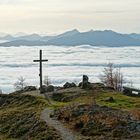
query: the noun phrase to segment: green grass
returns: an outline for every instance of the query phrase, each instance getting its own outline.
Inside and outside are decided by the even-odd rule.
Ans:
[[[28,95],[29,93],[22,95],[23,94],[17,95],[4,95],[0,94],[0,97],[5,98],[6,102],[5,106],[0,107],[0,140],[17,140],[24,136],[29,136],[30,140],[34,140],[42,138],[46,139],[46,140],[53,136],[52,140],[55,139],[55,135],[56,135],[55,131],[53,129],[46,125],[46,123],[41,120],[40,121],[40,116],[41,112],[44,108],[48,107],[54,110],[60,108],[71,105],[72,104],[90,104],[95,102],[94,97],[96,98],[96,103],[102,105],[106,106],[120,109],[125,110],[139,110],[140,108],[140,98],[138,97],[131,97],[123,95],[122,94],[118,92],[99,91],[91,91],[87,90],[82,93],[72,101],[68,102],[60,102],[51,100],[52,104],[50,106],[43,96],[39,94],[33,93],[30,95]],[[109,97],[113,97],[115,101],[116,102],[108,102],[104,101]],[[81,90],[78,91],[81,92]],[[35,126],[37,124],[36,128]]]
[[[98,94],[100,95],[96,98],[98,99],[96,99],[99,104],[104,105],[110,107],[116,108],[127,109],[139,109],[140,107],[140,98],[138,97],[134,97],[126,96],[120,93],[116,92],[111,92],[113,93],[104,93]],[[108,98],[109,97],[113,97],[115,101],[116,102],[107,102],[104,100]]]
[[[89,104],[97,102],[95,103],[105,106],[121,109],[126,110],[140,109],[140,98],[138,97],[132,97],[121,94],[123,93],[115,92],[102,92],[100,91],[96,93],[98,94],[92,93],[90,90],[89,93],[85,94],[77,98],[72,102],[77,103],[84,104],[82,103]],[[110,97],[113,97],[115,101],[116,102],[109,102],[105,101],[105,100]]]
[[[46,107],[49,106],[47,100],[46,102],[45,98],[32,96],[28,95],[0,95],[0,97],[4,99],[5,100],[5,104],[1,107],[0,108],[0,140],[9,140],[20,139],[24,137],[24,139],[36,140],[43,139],[48,140],[50,139],[55,140],[56,136],[57,138],[58,136],[55,130],[47,125],[44,121],[40,119],[40,115],[42,110]]]

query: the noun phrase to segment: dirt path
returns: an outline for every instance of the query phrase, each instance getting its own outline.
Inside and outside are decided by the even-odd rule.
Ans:
[[[77,136],[74,134],[60,122],[56,120],[55,120],[52,118],[50,118],[50,115],[53,111],[51,109],[47,108],[43,110],[41,116],[42,119],[46,121],[47,124],[53,127],[58,131],[59,131],[61,136],[63,140],[79,140],[78,136]]]

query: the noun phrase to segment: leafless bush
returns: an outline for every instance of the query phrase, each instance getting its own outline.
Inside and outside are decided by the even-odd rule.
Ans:
[[[25,83],[26,79],[24,77],[20,76],[16,82],[14,84],[15,89],[18,90],[23,90],[27,85],[26,81]]]
[[[120,91],[122,88],[124,80],[123,75],[121,71],[121,68],[115,68],[113,63],[109,63],[107,66],[107,67],[104,68],[103,73],[100,77],[101,82],[102,82],[107,86],[113,87],[115,89]]]

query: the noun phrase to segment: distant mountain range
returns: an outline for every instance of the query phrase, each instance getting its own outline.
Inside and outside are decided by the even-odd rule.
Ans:
[[[3,43],[0,43],[0,46],[8,47],[13,46],[42,46],[47,45],[66,46],[72,46],[83,45],[102,46],[116,47],[127,46],[140,46],[140,34],[133,33],[131,34],[123,34],[115,32],[111,30],[97,31],[93,31],[93,30],[86,32],[79,32],[78,30],[74,29],[74,30],[66,32],[65,33],[54,36],[42,36],[38,34],[34,34],[28,35],[19,36],[15,37],[11,35],[7,35],[2,37],[0,37],[0,40],[7,40]]]

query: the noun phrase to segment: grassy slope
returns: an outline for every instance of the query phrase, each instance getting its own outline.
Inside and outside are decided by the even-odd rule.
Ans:
[[[95,91],[87,90],[82,90],[78,88],[70,88],[59,91],[62,92],[64,95],[64,97],[67,96],[71,95],[76,92],[82,93],[78,97],[73,100],[69,102],[53,101],[52,99],[51,102],[53,102],[53,103],[50,108],[54,109],[61,108],[65,106],[68,106],[72,104],[77,104],[82,103],[80,104],[86,103],[84,104],[89,104],[94,102],[94,97],[95,99],[97,104],[103,105],[106,106],[120,109],[127,110],[139,109],[140,107],[140,98],[136,97],[132,97],[126,96],[121,93],[113,91],[104,91],[99,89]],[[38,94],[38,91],[33,91],[35,92],[28,92],[23,94],[28,95],[40,96],[43,97],[42,95]],[[108,98],[109,97],[113,97],[115,101],[116,102],[110,103],[112,102],[107,102],[104,100]]]
[[[21,139],[21,137],[27,139],[27,137],[34,140],[42,138],[46,139],[52,136],[53,134],[54,139],[59,138],[59,137],[53,128],[46,126],[46,124],[41,120],[40,119],[40,113],[44,108],[48,106],[47,102],[46,101],[43,97],[37,97],[31,96],[28,94],[34,95],[38,95],[36,94],[38,93],[35,92],[31,93],[27,93],[23,95],[9,95],[11,96],[4,95],[0,95],[0,97],[3,96],[7,96],[7,102],[4,106],[0,107],[0,139],[4,140],[5,139],[13,140],[14,138],[17,139]],[[95,102],[94,97],[96,97],[96,103],[107,106],[115,108],[123,109],[124,110],[135,111],[139,118],[140,114],[140,98],[134,97],[129,97],[113,91],[103,91],[99,89],[100,90],[94,91],[84,91],[78,90],[78,92],[82,92],[80,96],[69,102],[61,102],[53,101],[53,105],[50,107],[53,109],[62,108],[60,107],[68,106],[71,104],[83,103],[90,104],[94,102]],[[114,103],[106,102],[105,99],[109,97],[113,97],[115,101]],[[70,95],[74,94],[75,92],[73,88],[71,93],[71,89],[67,89],[70,91]],[[63,92],[66,93],[66,91]],[[37,127],[36,125],[37,122]]]
[[[63,103],[64,102],[56,102],[55,106],[56,112],[55,110],[54,116],[63,122],[70,128],[82,134],[82,136],[87,136],[91,137],[91,139],[101,140],[105,139],[112,140],[112,139],[117,140],[119,139],[122,140],[126,139],[139,140],[139,133],[128,133],[130,132],[128,128],[131,126],[129,124],[130,120],[126,118],[130,115],[129,111],[136,119],[140,120],[140,98],[138,97],[132,97],[126,96],[121,93],[109,90],[97,89],[95,90],[87,90],[81,94],[76,98],[72,101]],[[91,104],[95,103],[104,106],[112,107],[110,108],[103,107],[103,110],[99,109],[95,106],[95,112],[94,110],[90,110],[91,108]],[[72,94],[74,95],[77,91],[72,90],[73,92],[68,91],[65,90],[63,95],[62,96],[61,94],[62,98],[69,96],[68,95],[72,96]],[[112,98],[116,101],[114,102],[107,102],[106,99],[110,97],[114,97]],[[82,114],[82,113],[84,109],[85,113]],[[120,129],[119,126],[123,126]],[[66,107],[62,108],[64,107],[62,106],[68,106]],[[57,110],[56,108],[61,108]],[[112,108],[117,108],[115,109],[110,109]],[[109,127],[109,131],[107,130]]]
[[[125,109],[129,110],[134,109],[139,109],[140,107],[140,98],[138,97],[134,97],[126,96],[120,93],[115,92],[113,93],[106,93],[100,94],[98,98],[97,97],[97,102],[103,105],[111,107]],[[116,102],[110,103],[112,102],[105,102],[105,99],[109,97],[113,97],[115,101]]]
[[[86,103],[92,103],[96,102],[98,104],[106,106],[120,109],[125,110],[127,110],[140,109],[140,98],[138,97],[134,97],[126,96],[121,93],[113,91],[104,92],[100,91],[96,91],[97,94],[96,94],[93,92],[89,91],[89,92],[86,93],[88,94],[85,94],[74,100],[76,101],[73,102]],[[112,98],[116,101],[114,102],[109,102],[105,101],[105,100],[110,97],[114,97]]]
[[[52,128],[46,125],[46,123],[42,120],[40,120],[40,114],[43,109],[48,105],[45,99],[41,97],[36,97],[28,95],[0,95],[0,98],[4,99],[4,103],[1,107],[0,105],[0,139],[2,140],[9,139],[24,139],[29,140],[27,139],[34,140],[44,138],[45,140],[50,139],[54,140],[57,138],[58,140],[59,136],[58,133]]]
[[[129,111],[133,114],[136,115],[134,116],[140,120],[140,98],[138,97],[132,97],[121,94],[123,93],[113,91],[105,90],[103,90],[99,88],[99,89],[92,91],[94,90],[90,90],[82,91],[78,90],[78,92],[82,92],[81,93],[78,97],[73,100],[69,102],[55,102],[55,104],[54,108],[60,108],[64,106],[69,106],[71,104],[78,104],[76,103],[85,104],[92,104],[96,103],[97,104],[114,108],[124,110]],[[76,91],[77,93],[77,88],[75,92],[74,89],[68,89],[68,91],[64,90],[64,97],[68,95],[69,93],[70,92],[70,97],[74,92],[74,95]],[[105,101],[105,100],[110,97],[114,97],[112,98],[116,101],[114,102],[109,102]],[[69,91],[74,91],[72,92]]]

